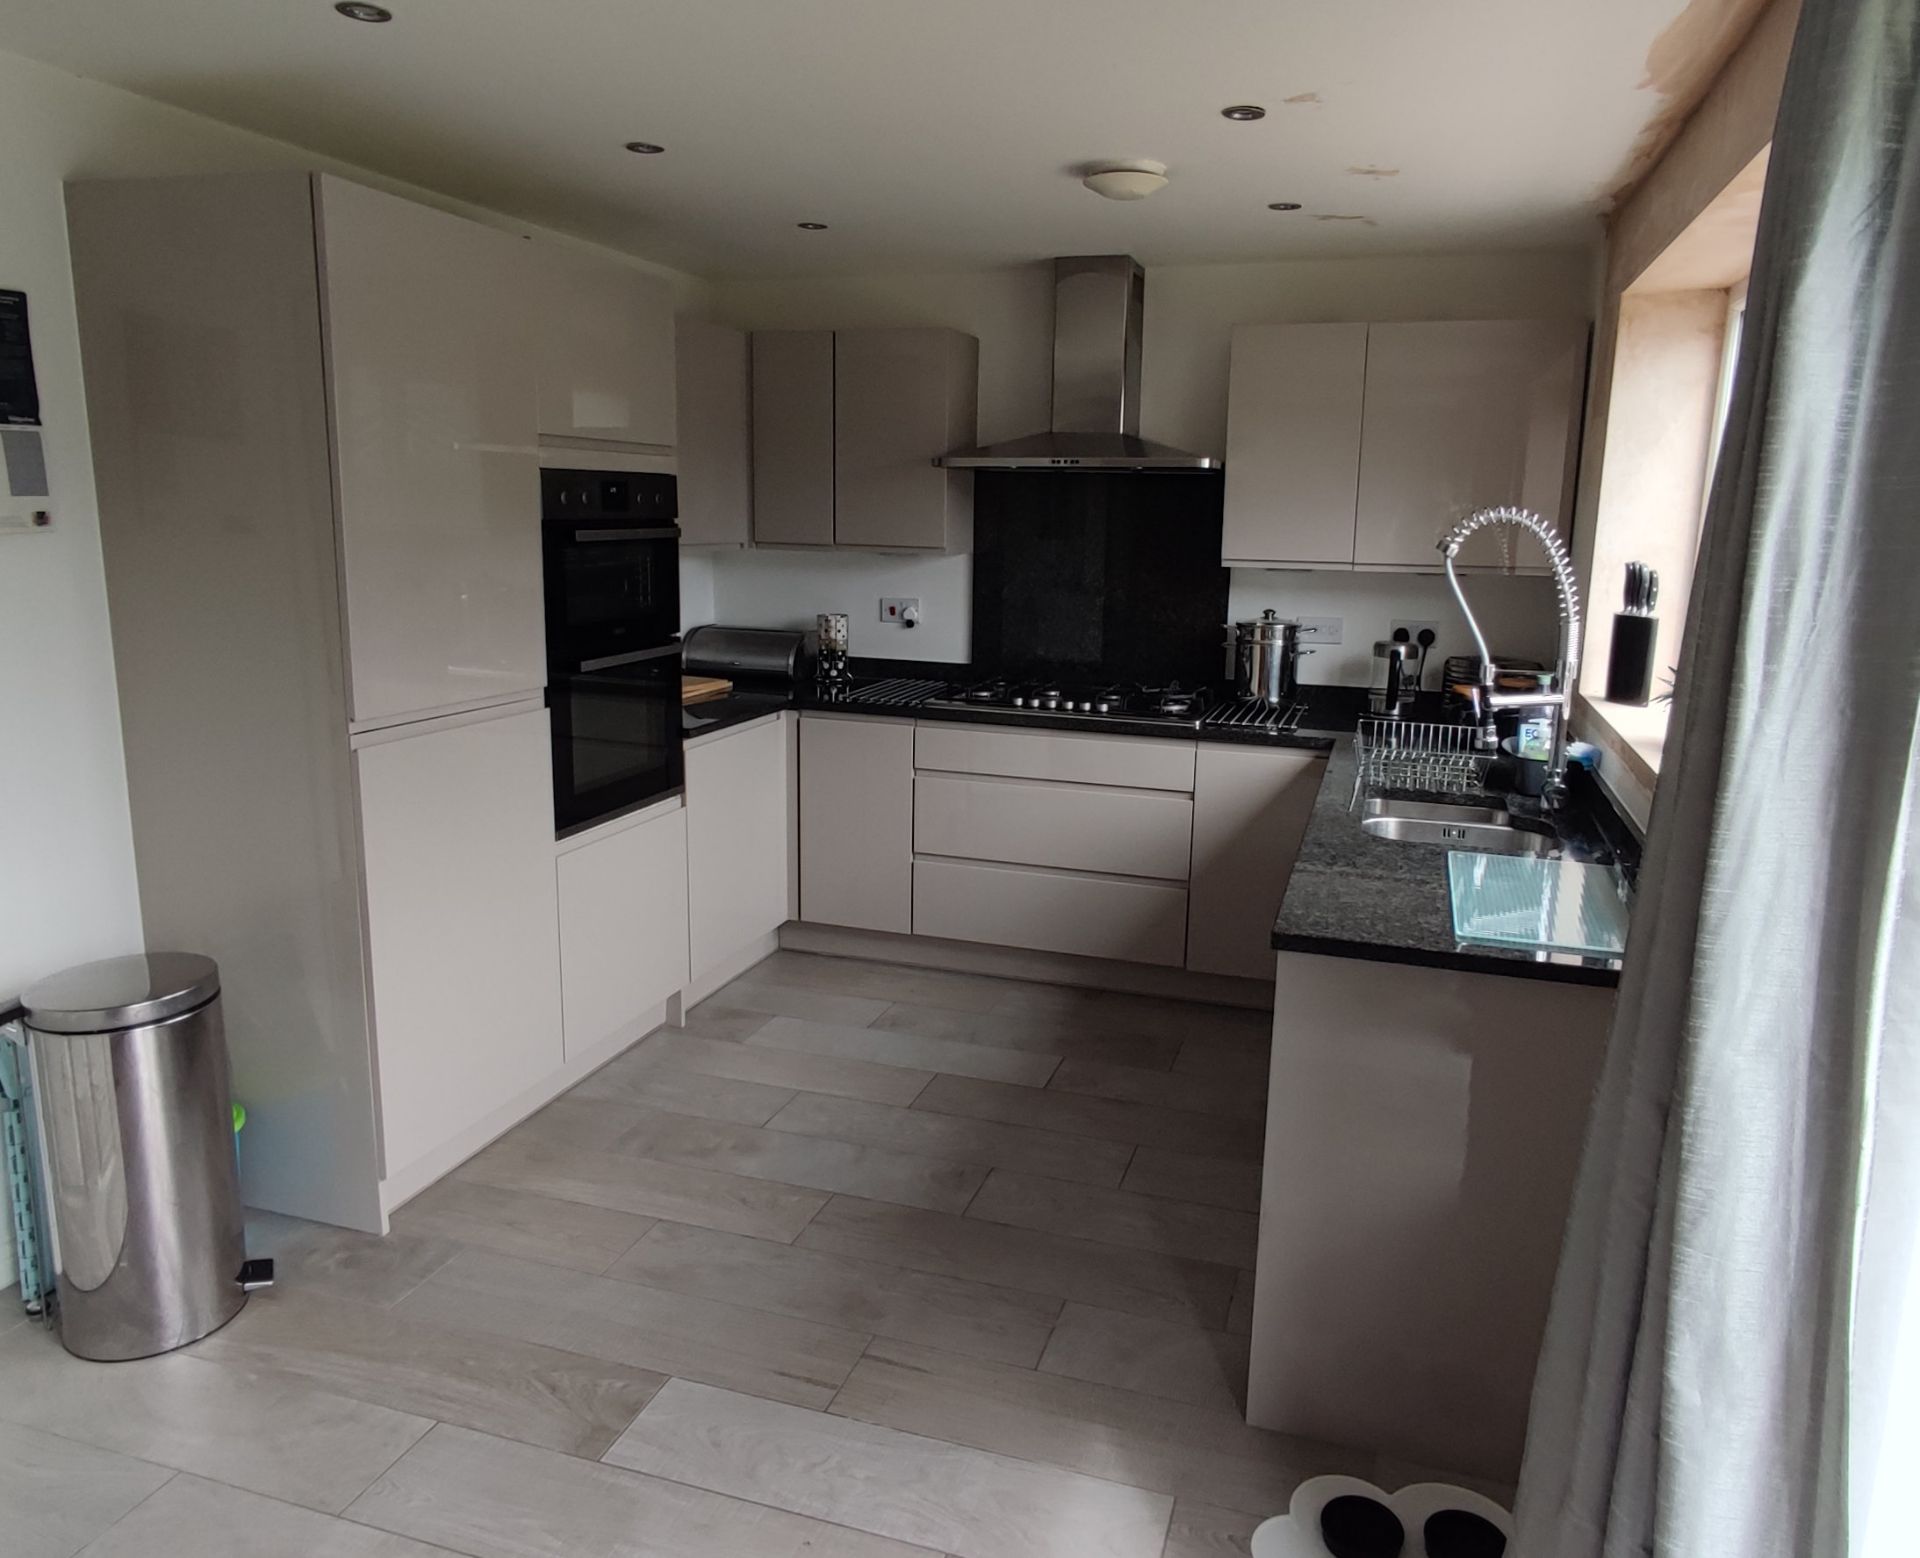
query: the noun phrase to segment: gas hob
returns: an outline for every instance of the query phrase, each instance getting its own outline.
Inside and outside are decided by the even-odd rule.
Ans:
[[[948,689],[924,702],[927,708],[991,711],[1002,716],[1029,716],[1053,722],[1078,717],[1107,724],[1118,722],[1163,729],[1198,729],[1215,702],[1214,695],[1205,688],[1184,688],[1176,681],[1162,685],[1020,681],[997,678]]]

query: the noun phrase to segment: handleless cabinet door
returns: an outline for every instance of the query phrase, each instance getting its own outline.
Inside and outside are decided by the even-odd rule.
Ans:
[[[978,343],[973,337],[944,328],[892,328],[836,331],[834,373],[835,545],[939,550],[970,536],[972,486],[970,474],[933,466],[934,458],[974,441]]]
[[[1191,970],[1272,980],[1275,966],[1270,936],[1326,767],[1326,757],[1316,753],[1200,743],[1197,754],[1186,966]]]
[[[1513,504],[1536,511],[1567,537],[1587,356],[1587,326],[1570,321],[1473,321],[1378,324],[1369,327],[1355,558],[1357,564],[1440,568],[1437,542],[1452,523],[1478,508]],[[1461,565],[1545,569],[1547,560],[1535,541],[1502,527],[1480,532],[1461,549]]]
[[[834,541],[834,334],[830,331],[762,331],[752,335],[752,449],[753,537],[762,544],[831,546]]]
[[[911,930],[913,858],[913,727],[909,722],[809,714],[801,717],[799,737],[800,776],[801,920],[902,934]]]
[[[323,176],[317,180],[325,320],[349,647],[351,720],[379,721],[537,691],[545,681],[535,404],[536,360],[517,238],[359,185]]]
[[[557,863],[565,1053],[570,1063],[608,1040],[638,1036],[639,1019],[688,983],[687,813],[674,809],[561,854]]]
[[[354,753],[362,832],[377,1077],[387,1178],[454,1140],[563,1064],[561,1000],[548,715],[536,709],[369,741]]]
[[[704,320],[683,316],[676,324],[676,373],[678,389],[677,459],[682,544],[743,546],[751,540],[753,460],[750,396],[751,374],[749,341],[746,333]]]
[[[590,438],[632,444],[671,446],[676,442],[675,325],[670,294],[664,283],[629,266],[554,246],[521,242],[520,249],[527,273],[527,301],[538,319],[539,377],[538,429],[541,435]]]
[[[789,736],[783,719],[711,736],[686,749],[686,758],[691,966],[695,979],[787,921],[789,892]]]
[[[1291,563],[1346,565],[1353,563],[1368,329],[1365,324],[1238,325],[1232,333],[1222,551],[1225,563]]]

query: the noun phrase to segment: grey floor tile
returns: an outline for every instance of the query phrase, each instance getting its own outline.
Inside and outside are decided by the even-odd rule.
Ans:
[[[591,1276],[472,1250],[462,1256],[403,1301],[397,1312],[422,1322],[525,1341],[664,1374],[675,1375],[813,1407],[823,1407],[853,1367],[867,1338],[863,1333],[704,1298],[694,1298],[610,1277]]]
[[[924,1273],[848,1256],[662,1223],[613,1268],[611,1275],[696,1298],[709,1298],[864,1332],[910,1340],[977,1357],[1031,1366],[1039,1359],[1062,1304],[1049,1297],[950,1276]]]
[[[639,1051],[629,1051],[580,1083],[567,1097],[643,1103],[685,1114],[749,1125],[762,1124],[796,1095],[793,1090],[752,1081],[701,1074]]]
[[[1265,1517],[1239,1512],[1185,1499],[1176,1499],[1163,1558],[1249,1558],[1253,1533]],[[1283,1507],[1272,1511],[1276,1515],[1286,1513]]]
[[[815,1558],[934,1558],[925,1550],[694,1487],[441,1426],[383,1476],[350,1510],[351,1518],[481,1558]]]
[[[1044,1371],[1238,1415],[1244,1411],[1249,1345],[1246,1337],[1070,1303],[1061,1316],[1038,1367]]]
[[[395,1231],[384,1237],[313,1223],[275,1254],[277,1281],[290,1287],[328,1290],[364,1303],[387,1304],[394,1302],[457,1254],[462,1246],[452,1240],[421,1231]]]
[[[1250,1269],[1254,1262],[1258,1225],[1255,1214],[1202,1206],[994,1170],[968,1209],[967,1217]]]
[[[928,1072],[864,1061],[831,1058],[710,1039],[665,1028],[646,1038],[636,1051],[706,1075],[750,1081],[793,1090],[818,1092],[899,1105],[908,1105],[932,1077]]]
[[[1140,1194],[1252,1212],[1259,1210],[1262,1165],[1255,1162],[1171,1151],[1143,1146],[1135,1152],[1121,1187]]]
[[[824,1195],[745,1176],[661,1162],[630,1155],[584,1150],[517,1133],[494,1144],[456,1172],[462,1182],[489,1184],[646,1217],[661,1218],[763,1237],[791,1240],[825,1201]]]
[[[1168,1070],[1182,1047],[1175,1037],[1131,1034],[1039,1015],[1026,1016],[1002,1012],[975,1012],[900,1003],[891,1006],[870,1026],[879,1029],[1037,1053],[1090,1059],[1151,1069]]]
[[[777,1016],[745,1042],[752,1046],[870,1062],[1037,1087],[1044,1085],[1060,1063],[1058,1057],[889,1030],[809,1021]]]
[[[637,1104],[566,1098],[543,1110],[540,1126],[553,1150],[565,1152],[560,1142],[577,1142],[612,1157],[631,1157],[774,1182],[784,1186],[855,1195],[935,1210],[962,1211],[981,1185],[985,1168],[853,1142],[696,1118]]]
[[[1141,996],[1112,991],[1099,993],[1096,1007],[1101,1018],[1122,1032],[1168,1034],[1189,1043],[1206,1043],[1229,1049],[1264,1050],[1271,1042],[1273,1019],[1271,1011],[1194,1002],[1167,997]]]
[[[1217,1327],[1223,1323],[1235,1279],[1231,1268],[1058,1235],[836,1196],[796,1241],[801,1248],[823,1249],[911,1269],[978,1280],[988,1277],[997,1285],[1158,1317]]]
[[[1063,1376],[994,1364],[881,1338],[874,1341],[830,1410],[842,1415],[1262,1516],[1284,1511],[1293,1490],[1304,1478],[1334,1472],[1367,1475],[1372,1457],[1250,1427],[1236,1416]]]
[[[79,1558],[452,1558],[451,1551],[182,1473],[83,1551]]]
[[[609,1463],[970,1558],[1158,1558],[1172,1511],[1167,1497],[1089,1476],[844,1418],[819,1414],[676,1380],[663,1390],[607,1456]]]
[[[1049,1084],[1050,1088],[1135,1103],[1147,1104],[1235,1120],[1264,1120],[1264,1088],[1255,1090],[1234,1078],[1175,1071],[1171,1073],[1084,1059],[1062,1059]]]
[[[1219,1156],[1259,1160],[1264,1146],[1264,1131],[1260,1121],[1226,1119],[1142,1103],[1115,1100],[1050,1088],[1038,1089],[963,1077],[935,1076],[912,1102],[915,1108],[993,1120],[1072,1135]]]
[[[74,1359],[48,1334],[29,1330],[0,1340],[0,1419],[336,1514],[430,1426],[426,1419],[301,1386],[255,1383],[215,1362],[179,1353],[137,1362],[94,1364]]]
[[[391,1220],[395,1233],[427,1236],[590,1272],[602,1272],[652,1227],[655,1219],[449,1176],[395,1212]]]
[[[889,1003],[908,1002],[957,1010],[990,1011],[1001,998],[1005,982],[992,977],[869,960],[837,957],[781,950],[752,969],[740,981],[744,985],[769,984],[878,999]]]
[[[292,1290],[257,1296],[237,1320],[195,1348],[195,1355],[212,1359],[252,1378],[309,1386],[402,1411],[589,1458],[600,1456],[666,1380],[658,1373],[520,1341],[440,1326],[400,1313]]]
[[[692,1016],[703,1019],[752,1013],[858,1025],[870,1023],[884,1011],[889,1002],[876,998],[786,985],[769,981],[737,980],[693,1009]]]
[[[800,1094],[767,1123],[770,1129],[859,1143],[987,1167],[1002,1167],[1054,1177],[1110,1186],[1119,1185],[1135,1150],[1122,1143],[1102,1142],[995,1122],[814,1094]]]
[[[10,1423],[0,1422],[0,1545],[11,1558],[69,1558],[167,1482],[173,1473],[167,1468]],[[10,1380],[0,1380],[0,1391],[12,1388]]]
[[[1183,1042],[1173,1068],[1178,1073],[1212,1077],[1232,1081],[1264,1095],[1269,1085],[1270,1069],[1270,1043],[1242,1046],[1221,1043],[1206,1037]]]
[[[706,1001],[689,1011],[680,1026],[666,1025],[663,1031],[683,1032],[725,1041],[740,1042],[765,1023],[774,1014],[736,1007],[723,1008]]]

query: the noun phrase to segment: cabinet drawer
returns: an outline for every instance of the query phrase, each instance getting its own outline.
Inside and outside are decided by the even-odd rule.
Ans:
[[[1184,960],[1187,895],[1185,888],[1163,883],[1076,874],[1020,866],[919,859],[913,866],[913,933],[920,935],[1176,967]]]
[[[921,772],[915,777],[915,853],[1109,873],[1184,882],[1189,874],[1194,803],[1184,794]]]
[[[917,769],[1192,793],[1195,772],[1195,742],[1162,739],[1035,732],[928,722],[915,726],[915,765]]]

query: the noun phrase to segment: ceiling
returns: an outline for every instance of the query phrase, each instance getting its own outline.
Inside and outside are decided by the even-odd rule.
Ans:
[[[0,0],[0,47],[370,169],[706,276],[774,276],[987,266],[1070,252],[1130,251],[1149,264],[1570,245],[1592,240],[1597,212],[1666,108],[1658,62],[1710,12],[1751,8],[1730,0],[1284,0],[466,0],[386,0],[396,18],[384,26],[348,22],[321,0]],[[1146,202],[1110,203],[1081,188],[1075,170],[1089,161],[1130,156],[1165,162],[1172,185]],[[1229,123],[1218,110],[1245,101],[1268,107],[1261,123]],[[632,138],[666,145],[660,157],[625,152]],[[1273,200],[1302,201],[1299,213],[1269,212]]]

